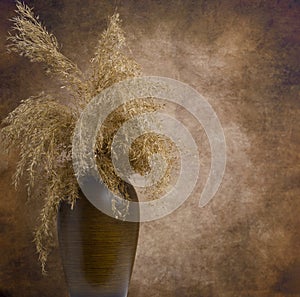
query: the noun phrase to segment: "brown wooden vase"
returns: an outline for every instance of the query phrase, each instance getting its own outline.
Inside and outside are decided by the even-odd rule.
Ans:
[[[126,297],[135,257],[139,231],[139,222],[134,222],[120,221],[105,214],[96,208],[82,194],[72,211],[69,204],[63,202],[60,206],[58,217],[58,235],[64,271],[70,294],[70,297]],[[133,187],[130,195],[132,200],[137,201],[137,197]]]

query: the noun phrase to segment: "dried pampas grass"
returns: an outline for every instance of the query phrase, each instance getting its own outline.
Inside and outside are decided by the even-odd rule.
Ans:
[[[2,143],[7,151],[15,150],[19,152],[19,159],[13,179],[16,188],[22,178],[25,178],[29,199],[43,199],[44,203],[40,216],[34,239],[43,271],[53,242],[53,236],[55,221],[60,201],[66,201],[73,207],[78,197],[79,188],[73,171],[72,160],[72,139],[75,125],[81,112],[89,101],[102,90],[122,80],[140,75],[140,68],[136,62],[126,56],[123,51],[125,47],[125,37],[120,25],[119,14],[114,14],[109,20],[108,27],[101,36],[95,54],[90,63],[90,68],[87,73],[82,73],[79,68],[59,51],[59,46],[55,36],[46,30],[30,8],[21,2],[17,2],[17,16],[12,19],[13,25],[13,32],[8,36],[9,43],[8,48],[10,52],[15,52],[30,59],[30,61],[43,63],[47,68],[47,72],[66,86],[72,101],[68,106],[62,103],[64,98],[56,98],[43,93],[25,100],[4,119],[0,133]],[[141,113],[154,112],[162,107],[152,98],[135,100],[122,105],[109,116],[100,130],[95,149],[95,153],[99,171],[103,180],[112,191],[116,192],[120,191],[121,178],[115,173],[111,158],[111,146],[113,138],[120,126],[129,119]],[[159,153],[169,161],[169,167],[164,177],[152,192],[153,198],[165,188],[170,178],[170,170],[173,160],[170,154],[172,147],[169,140],[153,133],[149,133],[135,140],[130,152],[130,161],[133,168],[141,174],[145,174],[150,170],[149,159],[153,153]],[[116,217],[122,217],[120,210],[115,208]],[[123,215],[127,215],[124,209]]]

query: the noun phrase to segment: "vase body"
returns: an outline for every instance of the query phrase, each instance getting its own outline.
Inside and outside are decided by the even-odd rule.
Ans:
[[[96,208],[81,194],[80,200],[78,199],[72,211],[69,204],[62,202],[59,209],[58,220],[57,224],[58,228],[58,236],[63,266],[70,294],[70,297],[126,297],[135,257],[139,231],[139,222],[134,222],[120,221],[105,214]],[[133,189],[130,195],[132,200],[137,201],[137,197]]]

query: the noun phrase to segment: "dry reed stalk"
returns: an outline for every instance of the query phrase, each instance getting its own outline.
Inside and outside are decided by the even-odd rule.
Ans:
[[[72,165],[72,139],[75,125],[81,111],[92,98],[102,90],[122,80],[140,75],[140,68],[137,63],[125,55],[123,51],[125,47],[125,37],[120,25],[119,14],[114,14],[109,20],[108,28],[102,33],[94,56],[91,60],[91,67],[87,73],[83,73],[76,65],[59,51],[59,46],[55,36],[46,30],[30,8],[21,2],[17,2],[17,16],[12,19],[13,25],[13,31],[8,38],[9,42],[8,50],[28,58],[33,62],[40,62],[47,66],[47,72],[56,78],[67,87],[67,92],[72,94],[73,101],[68,105],[63,104],[61,98],[55,98],[44,93],[34,96],[22,101],[20,105],[4,119],[0,133],[1,142],[7,151],[15,150],[19,152],[19,159],[13,179],[14,184],[17,188],[21,178],[25,177],[29,199],[43,199],[44,201],[34,239],[43,271],[53,242],[53,235],[57,212],[61,201],[66,201],[73,207],[78,196],[79,189]],[[99,171],[104,181],[113,192],[119,192],[122,181],[114,171],[111,159],[111,146],[113,138],[118,129],[123,123],[141,113],[153,112],[162,107],[151,98],[135,100],[121,106],[108,117],[100,131],[95,149],[95,153]],[[159,153],[167,158],[171,167],[170,148],[169,142],[156,134],[150,133],[136,140],[130,154],[131,164],[136,171],[145,175],[149,170],[149,159],[153,153]],[[165,177],[161,180],[154,194],[165,188],[169,180],[170,169]],[[116,218],[126,215],[126,207],[122,211],[115,209]]]

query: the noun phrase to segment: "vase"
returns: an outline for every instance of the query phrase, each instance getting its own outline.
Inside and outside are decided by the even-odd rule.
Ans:
[[[57,223],[59,244],[61,253],[63,267],[69,291],[71,297],[126,297],[128,292],[129,284],[135,258],[139,231],[139,223],[123,221],[113,218],[103,213],[91,204],[89,200],[80,192],[80,197],[77,201],[72,211],[70,205],[65,202],[60,203]],[[131,200],[138,201],[136,193],[131,185],[129,190]]]

